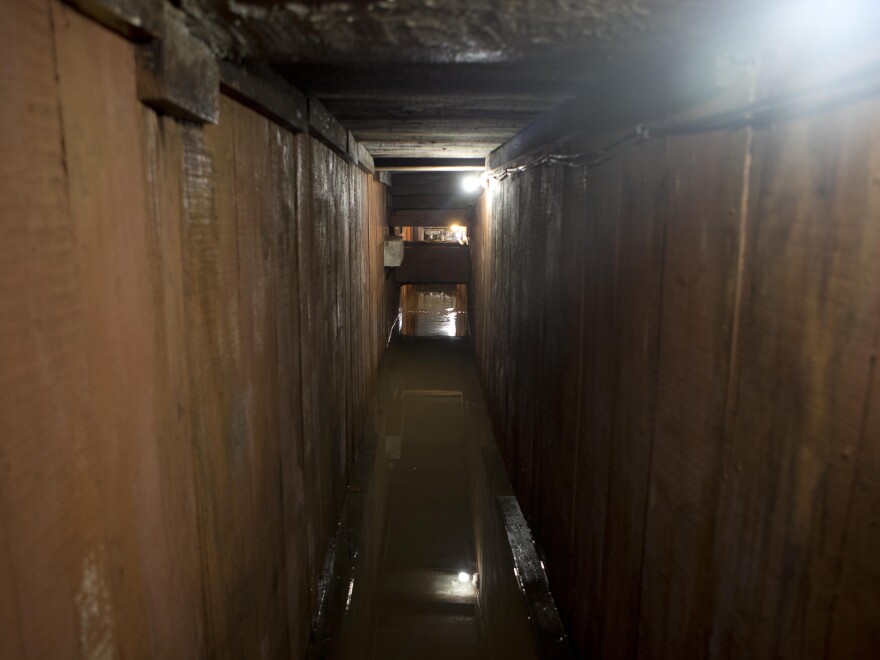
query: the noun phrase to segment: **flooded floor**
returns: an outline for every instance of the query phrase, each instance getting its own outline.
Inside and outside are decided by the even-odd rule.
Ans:
[[[373,423],[373,444],[346,500],[334,571],[338,603],[326,603],[324,627],[310,650],[311,657],[398,659],[537,658],[535,641],[514,571],[512,557],[495,498],[512,492],[496,450],[467,338],[432,338],[396,336],[383,361]]]
[[[400,286],[400,331],[403,336],[424,337],[465,337],[468,333],[467,300],[467,286],[463,284],[412,284]]]

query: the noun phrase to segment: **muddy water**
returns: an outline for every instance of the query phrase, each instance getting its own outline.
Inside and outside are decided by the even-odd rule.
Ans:
[[[467,300],[467,286],[462,284],[414,284],[402,286],[400,292],[400,332],[405,336],[430,337],[462,337],[468,335]]]
[[[373,428],[375,445],[356,524],[343,521],[342,531],[357,528],[347,552],[354,569],[351,576],[335,571],[348,588],[328,644],[314,656],[385,660],[399,658],[536,658],[536,648],[523,599],[517,585],[508,545],[494,497],[511,493],[509,483],[499,460],[474,367],[468,339],[440,338],[429,339],[398,336],[389,348],[382,366]]]

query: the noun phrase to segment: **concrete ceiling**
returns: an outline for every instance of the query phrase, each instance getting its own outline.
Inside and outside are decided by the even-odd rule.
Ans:
[[[224,58],[268,61],[304,92],[317,96],[376,157],[482,157],[530,123],[538,115],[579,94],[629,60],[646,58],[683,40],[696,41],[722,0],[389,0],[338,2],[273,2],[265,0],[181,0],[195,28]]]

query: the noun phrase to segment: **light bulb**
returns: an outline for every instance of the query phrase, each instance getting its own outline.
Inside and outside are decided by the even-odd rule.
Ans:
[[[462,186],[465,192],[470,193],[475,192],[481,188],[481,184],[480,177],[471,175],[463,178],[462,181]]]

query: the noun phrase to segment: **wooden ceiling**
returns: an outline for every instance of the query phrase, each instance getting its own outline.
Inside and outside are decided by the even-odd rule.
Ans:
[[[284,2],[261,0],[180,0],[194,28],[222,56],[242,61],[257,60],[269,62],[304,92],[317,96],[375,157],[483,157],[543,113],[590,89],[591,85],[637,60],[648,60],[671,45],[699,41],[724,0],[392,0],[333,2]]]

